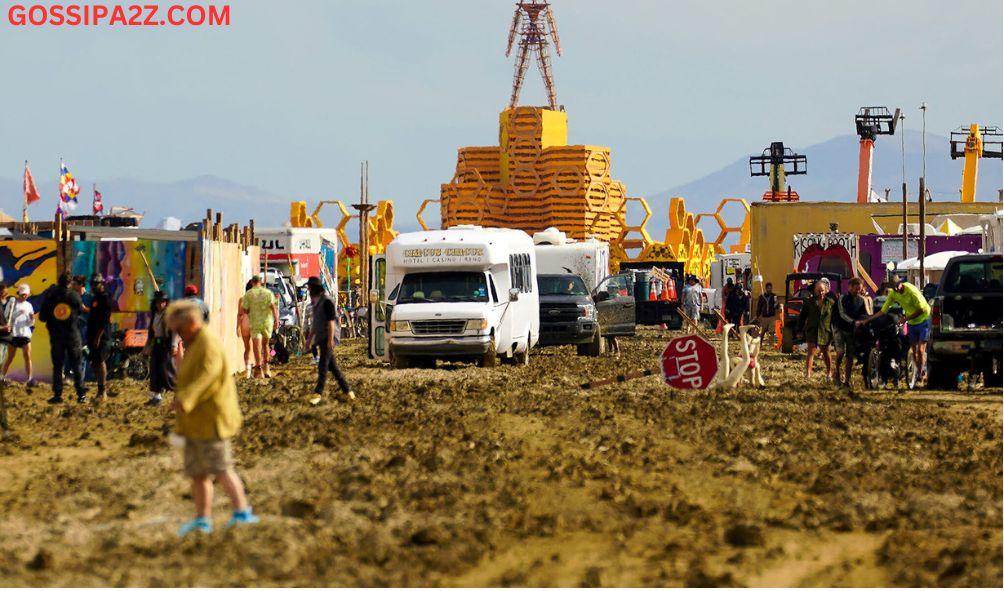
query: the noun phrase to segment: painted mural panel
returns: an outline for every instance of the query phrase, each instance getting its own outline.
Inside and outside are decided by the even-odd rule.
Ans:
[[[147,265],[151,269],[159,287],[171,299],[181,298],[184,294],[186,253],[189,243],[182,241],[150,240],[73,241],[69,268],[73,274],[88,276],[98,272],[105,277],[107,290],[112,296],[114,309],[117,313],[113,317],[121,329],[147,327],[150,304],[154,291]]]
[[[27,284],[31,289],[32,294],[29,299],[36,311],[41,307],[42,292],[55,283],[57,272],[56,245],[55,241],[45,240],[29,240],[25,241],[0,241],[0,280],[7,284],[12,295],[19,284]],[[32,356],[34,379],[51,383],[52,369],[48,334],[44,324],[36,320],[36,327],[32,337]],[[23,360],[19,351],[8,377],[19,381],[25,379]]]

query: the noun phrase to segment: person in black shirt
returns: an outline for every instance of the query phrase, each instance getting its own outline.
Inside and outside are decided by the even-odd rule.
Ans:
[[[80,368],[82,341],[78,324],[78,317],[82,309],[82,302],[79,294],[70,289],[71,276],[66,272],[58,277],[56,285],[47,289],[38,318],[46,324],[49,333],[51,357],[53,372],[53,396],[47,401],[51,404],[62,403],[62,368],[68,364],[73,378],[78,403],[86,403],[86,390]]]
[[[744,325],[744,317],[748,317],[749,307],[749,298],[743,286],[738,284],[729,291],[725,304],[726,319],[737,327]]]
[[[112,309],[112,300],[106,291],[104,278],[99,274],[95,274],[91,280],[92,299],[86,325],[86,339],[88,350],[88,358],[98,385],[98,399],[104,398],[106,394],[107,361],[111,350],[111,341],[110,328]],[[115,396],[109,392],[108,396]]]
[[[324,393],[327,375],[329,371],[333,374],[343,393],[351,400],[355,400],[355,395],[347,383],[334,358],[333,349],[336,337],[336,329],[337,313],[335,304],[326,294],[321,280],[317,276],[313,276],[308,279],[307,285],[312,302],[312,321],[307,337],[307,341],[319,348],[318,374],[317,383],[315,390],[316,396],[310,401],[315,404],[320,401],[320,396]]]
[[[166,308],[169,303],[169,299],[163,291],[155,291],[151,304],[151,315],[146,349],[150,357],[150,374],[149,379],[151,396],[147,403],[148,406],[158,406],[163,400],[163,394],[168,391],[174,392],[176,383],[176,366],[175,361],[178,351],[179,339],[166,322]]]
[[[855,330],[862,322],[868,318],[870,312],[868,303],[863,295],[863,284],[861,278],[855,277],[849,281],[848,292],[840,298],[833,315],[834,340],[837,348],[837,357],[835,367],[834,378],[839,384],[840,376],[841,359],[844,363],[844,376],[843,385],[850,389],[852,370],[856,353]]]
[[[758,297],[755,313],[755,323],[761,327],[762,342],[766,343],[769,337],[776,340],[775,333],[775,323],[777,319],[778,308],[776,295],[772,292],[772,283],[768,282],[764,285],[764,292]]]

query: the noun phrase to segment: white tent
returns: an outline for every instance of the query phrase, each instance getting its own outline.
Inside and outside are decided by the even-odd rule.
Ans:
[[[182,227],[180,219],[172,216],[169,216],[162,219],[157,225],[157,229],[163,230],[174,231],[179,231]]]
[[[925,271],[943,271],[951,258],[972,253],[964,251],[943,251],[926,256],[924,260]],[[912,257],[897,264],[896,270],[919,270],[920,266],[918,257]]]

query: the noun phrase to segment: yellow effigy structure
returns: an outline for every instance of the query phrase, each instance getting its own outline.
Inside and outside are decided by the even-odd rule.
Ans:
[[[625,186],[611,177],[610,148],[587,145],[567,145],[568,127],[566,113],[545,108],[520,106],[504,110],[499,116],[499,146],[459,148],[456,170],[451,182],[441,185],[440,214],[444,228],[462,224],[516,228],[532,233],[554,226],[574,239],[595,238],[612,242],[620,235],[622,224],[619,214],[625,207]]]
[[[624,184],[612,178],[610,148],[590,145],[567,145],[568,126],[566,113],[545,108],[520,106],[504,110],[499,116],[499,146],[459,148],[455,173],[450,182],[441,185],[439,204],[442,229],[463,224],[521,229],[531,234],[553,226],[575,239],[595,238],[611,243],[611,266],[616,270],[622,262],[684,262],[686,274],[707,277],[716,253],[744,252],[749,242],[749,205],[744,199],[725,198],[714,213],[696,215],[687,211],[682,197],[671,197],[668,229],[662,241],[654,240],[645,228],[653,212],[643,197],[628,197]],[[728,227],[720,212],[729,201],[744,205],[747,214],[741,226]],[[721,229],[714,242],[708,242],[697,225],[704,216],[713,217]],[[635,226],[627,221],[627,205],[635,201],[644,210],[644,218]],[[428,199],[421,204],[416,216],[423,229],[429,229],[421,215],[427,205],[438,200]],[[735,233],[738,242],[726,248],[725,241]]]
[[[622,231],[616,240],[611,243],[611,258],[617,266],[622,262],[684,262],[684,273],[694,275],[702,278],[708,276],[715,255],[718,251],[715,244],[706,243],[702,229],[697,228],[698,216],[686,211],[685,203],[683,197],[670,197],[669,226],[661,242],[652,239],[645,227],[651,216],[651,209],[643,198],[628,198],[638,201],[646,213],[642,221],[638,226],[629,226],[621,215]],[[630,250],[639,250],[635,256],[630,255]]]
[[[338,258],[339,269],[346,269],[346,260],[350,260],[351,275],[358,278],[360,263],[358,254],[359,244],[352,242],[348,235],[348,224],[354,220],[358,222],[359,216],[350,212],[341,200],[327,200],[319,202],[312,215],[307,213],[306,203],[302,201],[291,202],[290,213],[290,227],[312,228],[324,227],[319,218],[320,209],[326,204],[334,205],[342,216],[335,228],[340,247]],[[394,213],[393,200],[379,200],[367,219],[369,254],[380,254],[385,252],[386,247],[399,233],[393,229]],[[347,251],[348,246],[357,252],[350,257]]]

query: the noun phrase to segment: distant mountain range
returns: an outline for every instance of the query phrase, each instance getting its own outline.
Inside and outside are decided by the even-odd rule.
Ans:
[[[131,207],[144,215],[143,227],[154,227],[165,217],[173,216],[185,223],[204,219],[208,207],[223,213],[225,224],[235,223],[246,224],[253,218],[258,227],[278,226],[288,219],[289,199],[257,188],[209,175],[171,182],[153,182],[124,178],[96,181],[97,187],[102,194],[106,213],[114,206]],[[44,200],[31,206],[29,213],[33,220],[51,220],[55,212],[57,189],[55,179],[47,182],[36,176],[36,182]],[[21,180],[0,179],[0,203],[8,215],[20,220],[23,197]],[[79,204],[72,214],[91,214],[92,191],[89,183],[82,187],[78,198]]]
[[[153,182],[123,178],[96,181],[107,210],[116,205],[133,207],[144,215],[143,226],[153,227],[166,216],[178,217],[185,223],[202,219],[208,207],[224,213],[224,223],[246,223],[253,218],[258,227],[281,226],[288,218],[289,198],[215,176],[208,175],[172,182]],[[742,197],[751,202],[759,200],[769,184],[765,177],[750,178],[747,155],[742,155],[728,166],[690,182],[645,197],[654,211],[648,228],[653,238],[661,238],[668,224],[669,196],[685,196],[688,212],[712,212],[722,198],[728,196]],[[792,188],[806,201],[854,201],[856,193],[858,137],[847,134],[804,148],[794,147],[795,151],[808,156],[807,175],[788,177]],[[948,137],[927,134],[927,184],[935,200],[958,200],[962,163],[948,158]],[[881,196],[886,188],[892,189],[891,198],[899,200],[901,192],[901,146],[899,136],[880,138],[876,143],[873,177],[873,190]],[[909,129],[905,135],[907,178],[911,198],[915,200],[922,159],[921,133]],[[1000,160],[984,160],[980,169],[978,200],[995,200],[1004,176]],[[0,206],[12,217],[19,218],[23,198],[20,179],[0,179]],[[31,217],[36,220],[51,219],[55,209],[56,179],[37,179],[44,202],[31,206]],[[91,190],[88,182],[81,192],[76,213],[89,214],[91,210]],[[408,231],[417,229],[413,216],[398,214],[399,230]],[[414,209],[399,203],[399,208],[407,212]],[[325,218],[334,223],[330,213]]]
[[[687,183],[645,197],[654,213],[648,227],[654,238],[661,238],[668,224],[669,196],[685,196],[688,211],[695,213],[713,212],[723,197],[744,197],[748,202],[759,201],[770,185],[767,177],[750,177],[749,154],[743,156],[719,170]],[[792,147],[794,151],[807,157],[807,175],[788,177],[788,183],[803,201],[852,201],[856,200],[859,147],[859,138],[855,135],[845,135],[806,147]],[[945,201],[959,200],[962,160],[952,160],[949,155],[949,138],[928,133],[926,139],[927,151],[926,184],[934,200]],[[890,200],[901,201],[902,169],[901,137],[880,137],[876,142],[873,163],[873,191],[884,198],[886,188],[891,189]],[[907,129],[905,137],[906,172],[909,199],[916,199],[923,158],[922,133]],[[977,193],[977,200],[996,200],[1003,178],[1001,161],[985,159],[981,163]]]

